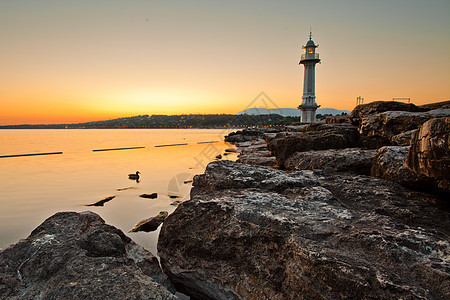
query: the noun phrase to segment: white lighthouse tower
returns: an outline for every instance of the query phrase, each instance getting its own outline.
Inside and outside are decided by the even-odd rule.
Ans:
[[[314,43],[312,39],[312,34],[310,31],[309,41],[301,48],[305,49],[305,53],[301,55],[301,59],[299,64],[304,64],[304,82],[303,89],[302,104],[298,107],[301,111],[301,123],[310,123],[315,122],[316,118],[316,111],[319,106],[317,104],[315,100],[315,67],[316,63],[320,62],[319,54],[314,51],[319,46]]]

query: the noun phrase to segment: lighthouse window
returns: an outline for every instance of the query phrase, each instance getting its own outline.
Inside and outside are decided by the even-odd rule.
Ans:
[[[308,51],[308,53],[313,53],[313,48],[309,48]]]

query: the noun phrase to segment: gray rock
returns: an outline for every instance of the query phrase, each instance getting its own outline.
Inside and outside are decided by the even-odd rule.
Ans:
[[[413,134],[410,147],[404,165],[416,173],[432,179],[436,181],[440,189],[446,192],[450,192],[450,133],[450,117],[444,117],[442,118],[432,119],[423,124],[420,129]]]
[[[303,132],[277,140],[277,141],[273,148],[279,168],[284,168],[285,161],[292,155],[297,152],[301,152],[313,150],[340,149],[358,147],[359,145],[359,134],[357,128],[348,124],[311,124],[304,128],[304,132]]]
[[[408,146],[410,145],[412,134],[418,129],[414,129],[409,131],[403,132],[394,136],[391,138],[391,142],[395,145],[400,146]]]
[[[389,111],[397,111],[418,112],[422,112],[430,110],[430,108],[422,107],[415,106],[414,104],[406,103],[391,101],[377,101],[366,104],[359,105],[349,114],[347,116],[347,120],[352,124],[359,127],[361,125],[362,119],[370,115],[384,112]]]
[[[162,226],[158,244],[158,251],[163,269],[179,289],[202,299],[448,299],[450,295],[449,241],[450,225],[450,214],[436,205],[440,200],[434,196],[410,191],[394,183],[366,176],[339,174],[330,175],[315,171],[303,171],[289,172],[222,161],[209,164],[204,175],[196,176],[190,200],[183,203],[168,217]]]
[[[418,129],[422,124],[431,119],[446,116],[450,116],[450,109],[438,109],[425,112],[390,111],[377,114],[372,114],[361,119],[360,132],[362,136],[378,138],[381,140],[377,147],[393,144],[392,140],[394,136],[411,130]]]
[[[0,294],[3,299],[178,299],[163,286],[174,289],[166,275],[161,272],[156,258],[151,253],[135,243],[118,229],[105,223],[99,216],[91,212],[76,213],[72,212],[64,212],[53,215],[36,228],[27,239],[22,240],[0,252]]]
[[[286,169],[291,170],[307,170],[322,169],[329,172],[339,172],[337,171],[353,172],[359,174],[369,175],[373,160],[376,154],[376,150],[363,150],[359,148],[347,148],[345,149],[334,149],[302,152],[298,152],[289,157],[284,164]]]
[[[264,132],[264,130],[254,129],[255,130],[249,129],[244,129],[228,134],[225,138],[225,142],[234,143],[239,143],[249,141],[251,141],[258,138],[262,136]]]
[[[272,154],[268,151],[263,151],[260,153],[255,153],[241,154],[237,160],[237,162],[244,164],[267,166],[276,167],[277,165],[276,158],[270,155]]]
[[[371,173],[372,176],[385,179],[396,182],[402,185],[410,187],[414,187],[418,185],[422,186],[425,184],[423,179],[407,168],[403,166],[404,161],[408,152],[408,146],[384,146],[378,150],[372,166]]]

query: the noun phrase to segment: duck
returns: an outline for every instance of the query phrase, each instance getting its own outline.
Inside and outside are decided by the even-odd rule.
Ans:
[[[140,176],[139,177],[140,172],[138,171],[137,170],[135,174],[132,174],[134,173],[128,175],[128,178],[132,180],[139,180]]]

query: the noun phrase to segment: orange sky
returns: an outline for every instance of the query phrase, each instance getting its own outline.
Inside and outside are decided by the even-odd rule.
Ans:
[[[296,107],[301,103],[303,68],[298,62],[311,25],[322,63],[316,66],[316,95],[319,106],[353,110],[357,96],[363,96],[366,102],[377,100],[390,100],[394,97],[410,97],[416,105],[450,99],[450,4],[449,0],[343,1],[237,1],[121,1],[117,0],[85,1],[34,1],[17,0],[0,2],[0,102],[0,124],[70,123],[146,114],[219,113],[236,113],[246,108],[263,90],[278,107]]]

